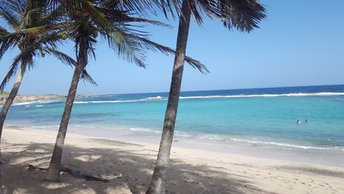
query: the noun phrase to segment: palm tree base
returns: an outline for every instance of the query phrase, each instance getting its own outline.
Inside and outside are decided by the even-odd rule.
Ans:
[[[49,181],[54,182],[58,181],[59,177],[59,172],[58,174],[51,172],[53,173],[50,173],[48,172],[45,180]]]
[[[47,171],[46,178],[45,180],[49,181],[54,182],[58,181],[60,173],[60,168],[54,165],[50,164],[50,165]],[[62,162],[58,163],[59,164]]]

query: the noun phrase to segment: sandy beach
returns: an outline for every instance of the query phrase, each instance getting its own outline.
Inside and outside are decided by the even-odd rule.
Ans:
[[[28,129],[13,126],[4,128],[2,146],[2,158],[6,164],[1,165],[1,177],[2,193],[114,193],[144,193],[150,179],[156,157],[158,145],[152,144],[120,141],[113,139],[92,138],[74,134],[68,134],[63,159],[63,167],[77,173],[71,174],[63,172],[58,183],[52,183],[44,181],[45,173],[52,151],[56,133],[51,131]],[[168,193],[308,193],[344,193],[344,168],[291,161],[271,159],[241,155],[177,147],[172,147],[172,161],[168,185]],[[77,174],[89,175],[104,181],[94,180],[87,180]]]
[[[344,1],[298,1],[292,4],[288,1],[246,0],[185,0],[135,1],[47,0],[43,1],[23,0],[8,0],[0,2],[0,194],[146,194],[271,194],[344,194],[344,76],[344,38]]]

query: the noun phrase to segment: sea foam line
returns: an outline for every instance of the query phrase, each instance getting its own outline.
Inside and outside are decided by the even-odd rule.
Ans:
[[[200,99],[219,98],[243,98],[262,97],[295,97],[314,96],[344,96],[344,92],[320,92],[318,93],[295,93],[277,94],[249,94],[231,95],[219,95],[201,96],[181,96],[180,99]]]
[[[269,97],[296,97],[317,96],[344,96],[344,92],[320,92],[318,93],[297,93],[275,94],[250,94],[228,95],[220,95],[198,96],[182,96],[179,98],[185,100],[192,99],[210,99],[231,98],[248,98]],[[140,99],[126,100],[98,100],[80,101],[76,101],[73,103],[78,104],[95,104],[126,103],[144,102],[155,101],[165,101],[168,99],[167,98],[159,96],[152,96],[154,97],[149,97]],[[58,102],[56,101],[30,101],[32,102],[27,102],[17,103],[13,104],[16,106],[25,105],[40,104],[44,104]]]
[[[57,100],[49,100],[51,101],[47,100],[48,101],[43,100],[45,101],[31,101],[25,102],[15,103],[11,106],[16,106],[29,105],[42,104],[46,104],[58,102]]]
[[[330,150],[343,151],[344,153],[344,148],[342,147],[335,147],[337,146],[332,147],[328,147],[312,146],[300,145],[284,143],[272,142],[264,141],[246,140],[242,139],[230,138],[231,141],[242,142],[254,144],[275,145],[273,146],[276,146],[287,147],[301,149],[310,150],[308,149],[319,150]]]
[[[93,104],[110,103],[125,103],[142,102],[153,101],[166,100],[162,97],[160,96],[156,96],[154,97],[149,97],[141,99],[129,100],[98,100],[82,101],[76,101],[73,103],[78,104],[88,104],[95,103]]]
[[[321,92],[319,93],[297,93],[277,94],[254,94],[248,95],[244,94],[236,95],[220,95],[200,96],[181,96],[180,99],[206,99],[227,98],[243,98],[264,97],[295,97],[316,96],[344,96],[344,92]],[[158,101],[162,100],[165,101],[168,99],[160,96],[156,96],[154,97],[150,97],[141,99],[129,100],[110,100],[100,101],[96,100],[86,101],[77,101],[74,103],[79,104],[88,104],[93,103],[97,104],[106,103],[128,103],[141,102],[154,101]]]
[[[190,138],[201,139],[220,142],[228,142],[232,141],[246,143],[253,144],[268,145],[291,148],[309,150],[326,150],[343,151],[344,153],[344,148],[339,146],[327,147],[313,146],[301,145],[285,143],[282,143],[270,141],[260,141],[243,139],[233,138],[228,137],[228,138],[221,137],[217,134],[191,134],[187,132],[181,131],[176,130],[175,133],[176,137],[186,138]],[[134,127],[129,129],[132,131],[150,133],[160,134],[161,132],[162,131],[145,128],[138,128]]]

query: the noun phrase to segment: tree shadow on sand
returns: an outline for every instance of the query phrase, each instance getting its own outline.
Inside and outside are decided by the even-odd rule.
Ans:
[[[104,144],[109,145],[120,145],[121,149],[112,148],[107,149],[101,148],[83,148],[72,146],[66,146],[64,152],[63,166],[74,171],[109,180],[109,182],[89,181],[63,172],[60,177],[60,181],[56,183],[48,182],[44,180],[46,171],[29,168],[28,165],[32,165],[43,168],[47,167],[51,156],[53,144],[39,144],[35,143],[27,144],[8,144],[5,142],[2,144],[4,152],[2,154],[5,164],[1,165],[1,175],[2,193],[6,194],[15,193],[105,193],[144,193],[152,174],[156,152],[151,150],[148,154],[143,154],[137,151],[140,145],[105,140]],[[269,193],[256,187],[253,182],[248,182],[249,177],[240,176],[224,172],[219,168],[210,167],[205,165],[192,165],[180,160],[172,160],[170,174],[168,182],[167,193]],[[133,147],[136,148],[136,151],[124,151]],[[99,144],[101,140],[93,139]],[[18,152],[14,152],[15,148],[21,150]]]

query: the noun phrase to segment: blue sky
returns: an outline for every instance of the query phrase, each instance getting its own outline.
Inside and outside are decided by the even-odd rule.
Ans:
[[[273,1],[263,0],[262,3],[267,7],[267,17],[260,24],[260,28],[249,33],[243,33],[235,30],[229,31],[218,21],[206,19],[202,29],[192,20],[188,43],[187,54],[201,61],[206,64],[211,73],[206,76],[189,67],[185,68],[182,90],[201,90],[247,88],[289,86],[339,84],[344,84],[344,19],[344,0],[307,0]],[[112,50],[108,49],[106,43],[100,39],[96,50],[97,56],[97,61],[90,61],[87,69],[99,85],[98,87],[81,82],[78,93],[93,94],[135,93],[148,92],[157,92],[168,91],[170,82],[173,60],[173,56],[168,56],[158,53],[149,53],[147,60],[149,65],[145,70],[117,58],[117,54]],[[28,71],[24,79],[20,92],[22,94],[67,94],[73,70],[50,56],[43,59],[37,59],[35,69]],[[162,16],[154,19],[167,22],[175,27],[171,29],[156,27],[146,27],[143,29],[151,34],[151,38],[174,49],[177,32],[177,20],[166,21]],[[0,78],[3,78],[16,51],[12,52],[4,56],[0,64]],[[60,48],[73,56],[73,48],[70,43]],[[5,90],[9,90],[12,85],[10,84]]]

